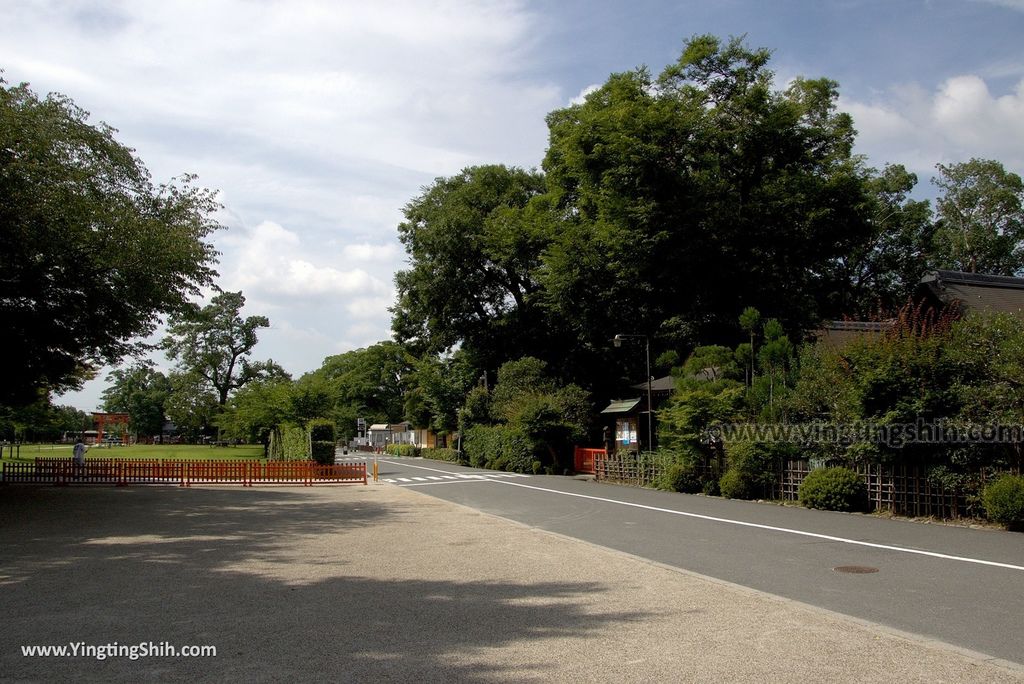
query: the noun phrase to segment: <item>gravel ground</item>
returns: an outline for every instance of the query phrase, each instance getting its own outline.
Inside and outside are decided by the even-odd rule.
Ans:
[[[279,680],[366,681],[822,681],[1024,681],[1024,669],[957,649],[512,523],[391,485],[310,488],[57,488],[7,487],[0,490],[0,678],[5,681]],[[147,657],[24,657],[22,645],[163,643],[216,646],[216,658]]]

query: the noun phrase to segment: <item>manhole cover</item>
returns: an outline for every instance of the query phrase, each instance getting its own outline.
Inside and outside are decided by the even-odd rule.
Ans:
[[[875,573],[879,572],[878,568],[866,566],[838,566],[833,568],[834,571],[842,573],[855,574],[866,574]]]

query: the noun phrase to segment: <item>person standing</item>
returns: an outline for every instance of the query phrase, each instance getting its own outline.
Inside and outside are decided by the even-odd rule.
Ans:
[[[73,467],[76,477],[80,476],[83,473],[85,465],[85,456],[87,448],[80,435],[73,448]]]

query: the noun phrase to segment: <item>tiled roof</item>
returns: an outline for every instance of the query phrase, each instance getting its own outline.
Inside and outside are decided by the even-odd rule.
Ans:
[[[967,273],[954,271],[939,270],[922,279],[921,285],[941,302],[947,305],[958,303],[968,311],[1004,312],[1017,314],[1024,313],[1024,278]]]
[[[613,401],[600,413],[604,414],[627,413],[635,409],[640,403],[641,399],[637,398],[636,399],[618,400]]]

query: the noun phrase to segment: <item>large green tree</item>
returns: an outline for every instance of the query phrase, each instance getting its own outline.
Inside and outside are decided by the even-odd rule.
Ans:
[[[253,381],[240,389],[230,398],[225,410],[217,419],[217,423],[225,437],[240,439],[255,443],[268,443],[272,431],[282,424],[291,421],[304,424],[306,420],[296,421],[292,413],[293,383],[281,378]]]
[[[154,185],[140,158],[113,137],[116,131],[105,124],[89,124],[88,114],[63,95],[37,96],[26,84],[10,86],[0,78],[0,255],[0,322],[5,332],[0,403],[19,404],[35,402],[39,389],[59,391],[75,388],[98,366],[115,363],[137,347],[133,340],[151,333],[159,316],[179,310],[186,300],[212,281],[215,250],[206,240],[218,226],[213,217],[218,206],[212,193],[194,186],[188,175],[165,185]]]
[[[535,297],[538,287],[536,272],[543,249],[550,240],[548,214],[537,200],[545,189],[543,177],[537,172],[495,165],[468,168],[453,177],[438,179],[404,208],[405,220],[399,226],[399,236],[410,258],[410,268],[395,275],[399,298],[394,309],[393,327],[397,340],[417,352],[439,353],[461,344],[477,365],[494,369],[522,345],[524,332],[543,330],[536,317]]]
[[[679,60],[654,79],[646,69],[614,75],[582,103],[549,114],[550,144],[544,163],[549,188],[564,224],[546,255],[542,281],[546,302],[558,319],[571,325],[583,348],[598,348],[610,333],[624,328],[652,336],[661,347],[680,348],[735,333],[735,318],[748,303],[793,325],[805,325],[826,310],[834,283],[830,276],[832,262],[870,235],[863,170],[851,151],[855,133],[849,116],[836,110],[837,84],[827,79],[798,79],[784,89],[774,87],[768,50],[747,48],[739,39],[723,42],[709,35],[689,40]]]
[[[853,244],[835,260],[833,296],[826,310],[848,316],[869,317],[894,313],[905,304],[926,271],[933,266],[932,243],[935,228],[928,200],[915,200],[910,197],[918,178],[900,165],[888,165],[880,172],[868,170],[865,177],[867,218],[869,230],[862,241]]]
[[[311,413],[334,419],[340,437],[347,440],[354,436],[357,418],[364,418],[371,422],[397,422],[404,417],[416,361],[404,346],[391,341],[384,341],[366,348],[354,350],[326,358],[320,368],[299,378],[293,389],[293,410],[298,418],[309,418]]]
[[[466,396],[480,377],[480,373],[471,365],[465,352],[460,349],[450,355],[442,357],[427,355],[415,360],[407,385],[405,400],[405,418],[419,427],[430,427],[438,432],[447,433],[458,429],[459,410],[466,401]]]
[[[196,386],[205,382],[214,393],[220,406],[224,406],[232,392],[255,380],[287,376],[284,370],[271,360],[252,362],[249,358],[258,341],[257,329],[269,327],[268,317],[257,315],[243,318],[241,314],[245,299],[241,292],[221,292],[212,298],[210,303],[203,307],[193,305],[171,317],[163,346],[169,358],[177,362],[177,373],[193,376],[193,380],[181,386]]]
[[[935,252],[939,266],[964,271],[1017,276],[1024,268],[1024,182],[1019,175],[1006,171],[1002,164],[994,160],[972,159],[966,162],[949,165],[937,164],[939,174],[933,181],[943,193],[937,202],[939,220],[935,236]]]
[[[109,384],[102,394],[104,411],[113,412],[124,412],[129,414],[131,430],[137,435],[151,436],[161,434],[165,420],[166,405],[171,389],[170,382],[164,374],[154,369],[151,363],[139,362],[128,367],[112,371],[107,379]]]
[[[872,175],[851,152],[855,133],[850,116],[836,110],[838,84],[826,79],[797,79],[783,89],[775,87],[767,50],[747,48],[742,41],[700,36],[688,41],[680,59],[655,78],[645,69],[615,74],[582,102],[549,114],[550,143],[543,163],[544,175],[499,167],[478,167],[436,182],[406,207],[406,221],[398,228],[413,266],[397,276],[399,298],[393,323],[397,339],[421,351],[436,352],[459,345],[477,368],[493,370],[507,361],[530,355],[546,361],[563,382],[577,382],[605,397],[626,380],[645,377],[644,354],[615,352],[608,340],[617,333],[646,335],[654,358],[667,349],[685,353],[701,342],[737,341],[736,317],[750,304],[797,330],[821,317],[840,313],[845,303],[838,294],[856,274],[838,262],[855,249],[871,252],[882,200],[906,204],[901,197],[877,199],[868,186]],[[885,216],[885,231],[894,232],[894,220]]]
[[[54,406],[45,395],[33,403],[16,407],[0,405],[0,439],[7,441],[31,441],[56,440],[65,435],[73,435],[93,428],[93,420],[89,414],[69,406]]]

